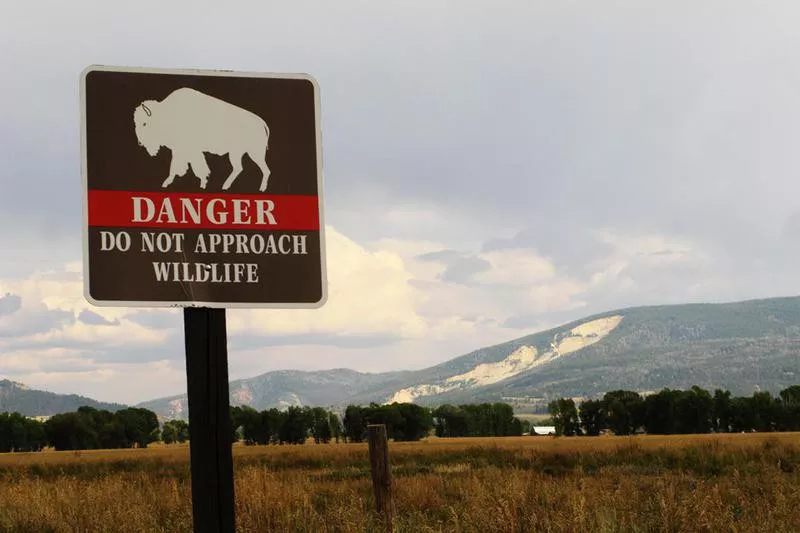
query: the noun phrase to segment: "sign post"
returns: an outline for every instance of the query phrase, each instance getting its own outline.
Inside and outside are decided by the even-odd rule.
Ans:
[[[235,532],[233,475],[227,356],[225,309],[187,308],[183,310],[187,359],[186,370],[188,381],[191,479],[193,499],[193,519],[196,531]]]
[[[81,74],[82,140],[82,172],[84,187],[84,298],[96,306],[183,308],[184,317],[194,531],[224,533],[235,531],[234,495],[227,355],[226,308],[319,308],[327,299],[322,188],[319,88],[315,80],[307,75],[90,66]]]

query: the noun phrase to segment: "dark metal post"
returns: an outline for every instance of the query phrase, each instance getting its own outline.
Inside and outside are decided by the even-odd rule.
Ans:
[[[184,319],[188,396],[193,520],[195,533],[235,533],[234,497],[231,428],[229,405],[226,318],[225,309],[200,308],[184,308]]]

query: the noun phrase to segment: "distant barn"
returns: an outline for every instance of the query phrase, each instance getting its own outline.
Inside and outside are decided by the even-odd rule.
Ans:
[[[555,426],[534,426],[531,428],[532,434],[538,435],[555,435],[556,431],[555,430]]]

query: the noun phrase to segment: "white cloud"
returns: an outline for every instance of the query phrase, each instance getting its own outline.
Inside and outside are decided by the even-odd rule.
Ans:
[[[80,263],[69,263],[60,268],[34,272],[25,278],[0,280],[0,294],[14,295],[14,301],[0,317],[0,365],[5,373],[31,385],[50,384],[49,389],[70,382],[74,391],[94,391],[98,396],[109,397],[122,393],[119,387],[137,373],[130,369],[153,368],[162,356],[182,366],[182,331],[175,327],[161,327],[141,317],[146,313],[179,314],[179,309],[144,310],[140,309],[93,307],[84,300]],[[411,283],[414,276],[407,268],[405,259],[393,250],[376,245],[362,246],[329,226],[326,230],[328,259],[329,299],[321,309],[299,310],[227,310],[229,339],[256,338],[250,344],[252,352],[268,352],[264,345],[259,349],[258,337],[266,344],[276,339],[283,344],[303,343],[304,336],[319,344],[334,336],[371,339],[423,338],[443,325],[431,322],[418,311],[426,295]],[[309,363],[318,368],[336,366],[326,354],[329,347],[317,345]],[[160,388],[153,383],[162,381],[161,374],[151,374],[148,389]],[[83,321],[87,310],[100,316]],[[169,394],[168,383],[164,380],[160,394]]]
[[[415,310],[421,296],[409,283],[412,278],[400,256],[392,251],[365,248],[328,225],[326,229],[326,252],[328,256],[328,302],[319,309],[276,310],[229,310],[228,329],[232,334],[258,332],[265,335],[275,334],[286,335],[323,334],[352,336],[365,335],[385,335],[405,337],[419,337],[425,334],[425,323]]]
[[[527,291],[530,304],[529,311],[544,314],[548,312],[559,311],[570,311],[579,309],[585,306],[587,302],[580,300],[575,300],[575,298],[585,293],[587,288],[586,284],[571,280],[566,279],[564,280],[559,280],[549,284],[541,284],[535,285]]]
[[[82,369],[70,370],[65,368],[55,371],[33,371],[15,375],[13,380],[22,382],[32,388],[42,389],[62,394],[70,394],[77,393],[101,401],[121,403],[132,405],[149,399],[184,392],[186,388],[186,377],[184,365],[170,361],[161,360],[142,363],[137,362],[105,364],[86,370]]]
[[[232,361],[240,354],[245,362],[270,356],[269,368],[326,368],[341,366],[330,354],[350,354],[344,359],[358,369],[389,370],[414,364],[418,367],[460,354],[441,350],[444,345],[469,349],[509,339],[509,330],[499,324],[510,315],[567,308],[579,292],[577,283],[557,278],[553,265],[530,250],[512,249],[477,254],[490,268],[477,274],[478,284],[451,283],[439,279],[448,265],[420,258],[421,254],[441,252],[443,242],[387,239],[361,245],[329,225],[326,229],[327,240],[329,299],[321,309],[274,310],[238,309],[226,312]],[[83,299],[80,262],[71,262],[60,268],[36,272],[21,279],[0,281],[0,293],[16,295],[22,305],[13,312],[0,315],[0,330],[8,335],[0,341],[3,369],[20,381],[61,387],[71,383],[75,391],[109,398],[122,393],[121,384],[146,368],[183,364],[182,332],[178,321],[170,327],[142,318],[149,313],[178,315],[179,309],[95,308]],[[161,374],[150,374],[147,390],[160,390],[163,396],[174,392],[175,374],[166,373],[172,381],[162,381]],[[284,354],[305,353],[304,361],[291,363]],[[251,373],[236,365],[242,376],[267,370],[255,363]],[[375,353],[392,354],[377,361],[368,361]],[[414,345],[414,356],[404,354]],[[425,349],[422,344],[438,347]]]
[[[472,278],[476,282],[484,284],[520,287],[526,287],[552,279],[555,275],[555,267],[549,260],[540,256],[533,250],[518,248],[500,250],[478,254],[478,257],[490,263],[491,269],[476,273]]]

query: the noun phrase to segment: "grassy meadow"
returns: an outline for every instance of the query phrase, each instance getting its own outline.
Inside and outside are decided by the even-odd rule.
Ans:
[[[413,443],[389,443],[397,511],[395,531],[513,532],[708,531],[800,531],[800,433],[613,437],[537,437],[430,439]],[[188,448],[183,445],[105,451],[0,454],[0,531],[37,533],[86,532],[192,532]],[[299,445],[234,447],[238,532],[302,531],[307,532],[339,531],[344,532],[384,531],[374,510],[366,444]]]

